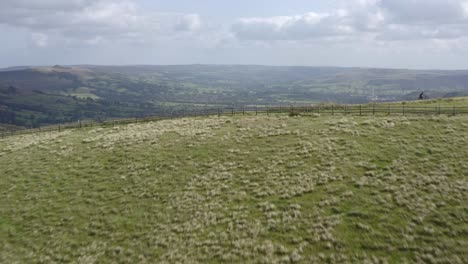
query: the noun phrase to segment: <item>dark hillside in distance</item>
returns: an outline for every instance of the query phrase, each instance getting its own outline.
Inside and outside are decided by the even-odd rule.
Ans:
[[[29,66],[13,66],[15,67],[0,68],[0,72],[13,71],[15,71],[28,69],[32,68]]]
[[[288,67],[241,65],[185,65],[163,66],[138,65],[130,66],[97,66],[91,65],[63,66],[57,65],[52,67],[13,67],[0,70],[0,122],[25,127],[87,119],[103,119],[113,117],[129,117],[158,114],[195,108],[255,105],[295,105],[314,104],[324,102],[349,103],[366,103],[372,101],[416,100],[422,91],[430,98],[450,97],[468,95],[468,71],[411,70],[327,67]]]

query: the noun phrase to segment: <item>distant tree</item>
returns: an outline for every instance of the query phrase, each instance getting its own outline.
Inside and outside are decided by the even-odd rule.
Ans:
[[[31,128],[35,128],[39,126],[39,123],[35,115],[34,114],[30,114],[29,119]]]
[[[7,90],[7,93],[10,94],[16,94],[17,92],[17,88],[13,86],[10,85]]]
[[[11,111],[5,110],[0,109],[0,123],[4,123],[15,124],[16,120],[16,115],[15,113]]]

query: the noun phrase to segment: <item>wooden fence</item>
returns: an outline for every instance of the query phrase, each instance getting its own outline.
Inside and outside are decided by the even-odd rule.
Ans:
[[[282,106],[260,107],[249,107],[215,108],[181,112],[134,118],[116,119],[111,119],[100,122],[89,120],[63,124],[46,126],[32,129],[25,129],[6,131],[0,132],[0,138],[17,135],[30,134],[41,132],[62,131],[68,129],[73,129],[89,127],[105,127],[126,124],[153,121],[176,118],[201,116],[250,115],[287,113],[291,115],[305,114],[338,115],[356,115],[360,116],[369,115],[448,115],[453,116],[457,115],[468,114],[468,107],[448,107],[412,106],[388,104],[389,105],[377,104],[368,104],[364,105],[344,105],[298,106]]]

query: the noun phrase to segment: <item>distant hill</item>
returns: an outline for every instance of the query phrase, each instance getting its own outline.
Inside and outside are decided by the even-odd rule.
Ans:
[[[14,67],[0,68],[0,72],[11,71],[15,71],[28,69],[32,68],[29,66],[16,66]]]
[[[115,117],[126,117],[134,115],[156,114],[169,111],[181,111],[187,108],[193,108],[215,106],[311,104],[322,102],[355,103],[365,103],[373,100],[382,101],[415,100],[422,91],[430,98],[435,98],[468,95],[468,71],[416,70],[327,67],[287,67],[244,65],[182,65],[166,66],[136,65],[130,66],[56,65],[52,67],[14,67],[0,70],[0,106],[8,122],[15,125],[27,126],[90,118]]]

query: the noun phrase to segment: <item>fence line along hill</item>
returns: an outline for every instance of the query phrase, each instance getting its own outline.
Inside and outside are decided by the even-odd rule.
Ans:
[[[53,131],[61,131],[65,129],[101,126],[112,126],[117,125],[160,120],[184,117],[206,116],[213,115],[250,115],[287,113],[291,115],[323,114],[324,115],[357,115],[361,116],[366,115],[448,115],[452,116],[468,114],[468,97],[419,101],[400,102],[394,103],[378,103],[355,105],[325,104],[301,106],[294,105],[284,106],[259,106],[229,107],[207,108],[199,110],[170,112],[168,114],[129,118],[111,119],[101,121],[87,120],[79,121],[63,124],[52,125],[35,128],[12,129],[0,131],[0,137],[3,138],[7,136]]]

